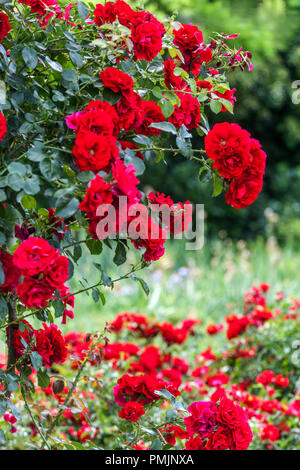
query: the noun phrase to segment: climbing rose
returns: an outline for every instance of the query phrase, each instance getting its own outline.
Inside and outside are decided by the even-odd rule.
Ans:
[[[0,284],[0,292],[6,293],[12,292],[16,288],[21,274],[19,269],[14,265],[13,260],[13,256],[6,252],[4,252],[0,247],[0,260],[5,279],[4,278],[4,283]]]
[[[134,45],[134,51],[136,59],[144,59],[142,60],[150,61],[155,58],[162,48],[162,41],[161,34],[160,30],[157,25],[149,22],[143,23],[137,26],[137,28],[133,30],[131,37]]]
[[[45,271],[48,266],[56,259],[58,255],[55,249],[45,240],[41,238],[31,237],[22,242],[20,246],[15,250],[13,257],[13,261],[15,265],[20,269],[22,274],[26,276],[34,276],[40,273]]]
[[[81,171],[90,171],[97,173],[100,171],[110,171],[112,161],[118,156],[119,152],[118,148],[116,145],[116,141],[113,137],[104,135],[98,135],[93,132],[87,131],[78,134],[72,151],[77,168]]]
[[[208,436],[213,430],[217,423],[217,413],[218,409],[216,404],[212,402],[199,402],[195,402],[186,409],[191,414],[183,419],[186,426],[188,432],[192,437],[195,433],[199,434],[199,437],[204,438]]]
[[[7,124],[6,119],[2,113],[0,111],[0,141],[3,140],[7,131]]]
[[[228,204],[237,209],[242,209],[248,206],[254,202],[257,198],[262,189],[263,185],[263,177],[259,173],[256,177],[250,173],[244,173],[241,177],[236,179],[231,182],[229,187],[225,195],[225,199]]]
[[[11,29],[8,16],[5,12],[1,11],[0,12],[0,41],[2,41],[5,36],[7,36],[8,33]]]
[[[100,78],[104,86],[111,89],[113,92],[117,93],[119,92],[124,93],[132,89],[133,85],[133,81],[131,77],[127,74],[119,70],[114,67],[109,67],[100,73]]]
[[[228,179],[239,177],[249,165],[250,161],[250,134],[238,125],[225,122],[223,123],[218,123],[210,130],[205,138],[205,149],[207,154],[213,161],[213,167],[218,170],[219,174],[225,178],[230,178]]]
[[[141,404],[135,401],[130,401],[125,404],[125,406],[120,410],[119,415],[119,417],[128,420],[128,421],[137,422],[140,417],[145,414],[145,410]]]
[[[161,130],[149,127],[152,123],[165,121],[165,118],[161,111],[160,107],[156,103],[152,101],[141,101],[140,106],[140,115],[138,120],[135,125],[134,130],[137,134],[148,135],[158,135],[162,132]]]
[[[40,281],[34,278],[26,277],[23,282],[18,285],[17,290],[17,294],[20,298],[22,303],[29,308],[35,308],[37,309],[46,307],[48,302],[52,297],[54,292],[53,288],[43,281],[44,280]]]

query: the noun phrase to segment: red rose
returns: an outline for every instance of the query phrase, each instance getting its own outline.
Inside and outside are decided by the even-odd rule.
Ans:
[[[25,346],[24,342],[28,345],[30,344],[32,339],[34,335],[34,330],[30,324],[25,320],[20,320],[20,321],[25,327],[24,333],[20,331],[17,325],[14,326],[13,333],[13,346],[16,353],[16,357],[17,359],[24,354],[24,352],[27,346]],[[8,327],[7,329],[7,334],[8,332]]]
[[[138,118],[140,113],[140,106],[142,101],[140,97],[136,92],[130,91],[131,92],[126,92],[114,107],[118,115],[119,120],[118,123],[120,129],[123,129],[128,132],[133,129],[135,123]]]
[[[64,256],[60,256],[52,263],[51,263],[44,273],[44,279],[43,277],[44,282],[48,283],[50,287],[54,289],[58,289],[62,287],[65,282],[67,281],[68,277],[69,260]]]
[[[182,24],[180,29],[173,31],[174,37],[173,43],[182,51],[180,52],[187,51],[192,51],[198,48],[203,42],[203,36],[202,32],[198,28],[198,27],[191,24]]]
[[[140,107],[139,111],[140,113],[137,122],[135,123],[134,130],[137,134],[147,135],[158,135],[162,132],[161,130],[149,127],[150,124],[156,122],[161,122],[165,121],[165,118],[161,111],[160,107],[156,103],[152,101],[143,101],[143,99],[140,103]]]
[[[234,338],[238,336],[245,331],[249,325],[249,320],[247,316],[238,317],[235,315],[231,315],[226,318],[227,324],[228,322],[227,338],[230,339]]]
[[[20,298],[22,303],[29,308],[35,308],[37,309],[46,307],[49,300],[53,297],[54,289],[44,282],[36,279],[30,278],[25,278],[23,282],[18,285],[17,290],[17,294]]]
[[[100,135],[87,131],[89,132],[82,132],[77,135],[74,146],[72,151],[77,168],[81,171],[90,171],[97,173],[100,171],[110,171],[112,161],[119,155],[118,147],[116,145],[116,141],[112,136]]]
[[[41,238],[31,237],[22,242],[20,246],[15,250],[13,257],[13,261],[15,265],[20,269],[22,274],[26,276],[33,276],[37,275],[46,270],[46,269],[58,256],[56,250],[45,240]]]
[[[232,436],[232,432],[229,428],[220,426],[216,431],[210,435],[208,443],[206,447],[207,450],[222,450],[231,449],[233,444]]]
[[[225,123],[218,123],[210,130],[205,138],[205,149],[208,157],[214,161],[213,167],[218,170],[219,174],[225,178],[236,178],[241,175],[249,165],[250,161],[250,134],[246,131],[236,124]]]
[[[148,262],[157,260],[162,257],[165,251],[164,243],[166,242],[165,231],[161,227],[152,220],[150,216],[145,220],[145,223],[136,227],[136,231],[140,234],[140,238],[131,240],[134,245],[136,249],[145,248],[144,256],[144,260]]]
[[[4,283],[0,285],[0,292],[7,293],[14,291],[17,286],[21,273],[19,269],[14,265],[13,260],[13,256],[5,252],[0,248],[0,261],[2,264],[2,269],[4,273],[5,278]]]
[[[113,92],[117,93],[119,92],[124,93],[132,89],[134,83],[132,78],[127,74],[119,70],[114,67],[109,67],[100,73],[100,78],[104,86],[111,89]]]
[[[0,140],[1,142],[4,138],[7,131],[7,124],[6,119],[2,113],[1,111],[0,114]]]
[[[256,381],[256,382],[264,385],[272,383],[273,380],[275,376],[275,374],[273,371],[269,370],[265,370],[257,376]]]
[[[83,111],[79,113],[75,113],[75,117],[73,114],[73,125],[77,132],[85,132],[89,131],[100,135],[113,136],[117,137],[119,132],[118,117],[114,107],[107,102],[98,100],[96,101],[92,101],[85,107]]]
[[[166,86],[170,89],[174,88],[174,89],[178,90],[182,89],[187,86],[186,82],[179,76],[175,75],[174,72],[175,69],[178,64],[173,60],[169,58],[164,63],[164,70],[165,82]]]
[[[146,22],[148,23],[143,23],[137,26],[132,32],[131,38],[133,42],[134,46],[134,51],[136,59],[142,59],[147,61],[151,61],[162,49],[162,42],[161,33],[158,27],[154,23]]]
[[[113,197],[111,189],[111,185],[109,182],[105,182],[101,176],[98,175],[91,181],[89,186],[86,190],[86,193],[84,199],[80,204],[79,209],[85,212],[89,218],[96,217],[96,212],[99,205],[104,204],[111,204],[113,200]]]
[[[236,179],[230,183],[229,189],[227,191],[225,195],[225,199],[228,204],[237,209],[242,209],[248,206],[254,202],[257,198],[262,189],[263,185],[263,178],[261,174],[255,176],[249,173],[244,173],[241,177]]]
[[[6,35],[7,37],[8,32],[12,29],[11,28],[9,21],[9,18],[7,14],[5,12],[1,11],[0,12],[0,40],[1,42]]]
[[[186,410],[191,414],[183,419],[186,426],[187,431],[192,437],[195,433],[199,434],[199,437],[205,438],[212,432],[217,423],[217,415],[218,409],[216,404],[212,402],[199,401],[191,404]]]
[[[120,410],[119,415],[120,418],[128,420],[128,421],[137,422],[141,416],[145,414],[145,411],[143,407],[140,403],[134,401],[130,401],[126,403],[124,407]]]
[[[44,330],[38,330],[40,334],[43,334],[48,340],[51,346],[52,351],[49,357],[49,361],[47,365],[51,365],[53,363],[61,363],[65,361],[67,357],[68,352],[66,343],[63,337],[61,332],[55,324],[51,324],[50,326],[43,324]]]
[[[93,12],[95,16],[95,20],[94,21],[96,25],[100,26],[105,23],[112,23],[116,20],[117,14],[116,8],[115,7],[115,3],[108,1],[105,5],[97,4],[95,9]]]
[[[231,450],[247,450],[253,438],[253,435],[250,427],[247,421],[246,421],[239,423],[241,424],[233,429],[232,428],[232,433],[233,441],[232,445]]]
[[[173,114],[169,118],[169,122],[170,122],[177,127],[184,125],[190,130],[198,127],[201,119],[200,112],[200,106],[198,100],[189,93],[176,93],[180,100],[181,106],[175,105]]]
[[[185,449],[188,450],[204,450],[205,446],[205,445],[201,439],[200,437],[196,436],[195,438],[191,438],[185,442]]]
[[[235,405],[234,402],[226,397],[221,399],[218,408],[218,414],[217,419],[220,424],[227,427],[231,428],[235,428],[240,426],[243,422],[247,421],[247,416],[244,411],[239,405]]]
[[[258,140],[251,138],[250,149],[250,164],[247,170],[250,173],[254,174],[258,174],[259,173],[264,174],[265,170],[266,162],[266,157],[267,157],[266,153],[262,150],[261,145]]]

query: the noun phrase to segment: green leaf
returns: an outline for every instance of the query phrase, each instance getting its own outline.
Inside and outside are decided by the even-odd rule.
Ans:
[[[221,111],[222,105],[220,101],[218,100],[211,100],[210,103],[210,109],[216,114],[217,114]]]
[[[12,174],[9,174],[8,176],[7,183],[8,185],[12,190],[17,192],[21,190],[23,186],[23,182],[24,182],[21,174],[16,172]]]
[[[101,254],[103,247],[102,248],[102,243],[100,240],[96,240],[92,239],[94,240],[87,240],[86,245],[92,255],[97,255]]]
[[[43,388],[47,388],[48,387],[50,383],[50,379],[45,370],[41,369],[40,369],[37,374],[38,380],[38,385]]]
[[[33,195],[37,194],[40,190],[40,184],[39,179],[37,175],[33,175],[32,177],[26,179],[23,184],[23,189],[26,194]]]
[[[78,209],[79,201],[74,197],[70,197],[70,193],[67,195],[65,195],[59,198],[57,202],[56,212],[56,216],[63,217],[61,218],[66,218],[70,217],[75,214]]]
[[[113,260],[113,261],[117,266],[121,265],[126,262],[126,250],[125,246],[121,243],[119,242],[116,247],[115,254]]]
[[[75,262],[77,262],[80,258],[82,255],[82,249],[80,245],[81,244],[77,244],[74,246],[73,255]]]
[[[90,13],[89,8],[83,3],[84,2],[78,1],[77,6],[79,15],[83,20],[87,19]]]
[[[5,274],[3,268],[2,262],[0,260],[0,285],[4,284],[5,280]]]
[[[108,287],[112,285],[112,283],[111,279],[103,270],[102,266],[98,263],[93,263],[96,268],[101,272],[101,280],[103,284],[103,285]]]
[[[35,69],[38,63],[38,57],[36,52],[34,49],[26,47],[24,47],[22,51],[22,56],[24,61],[28,68],[33,69]]]
[[[21,199],[21,203],[24,208],[28,210],[33,210],[35,209],[37,204],[35,198],[32,196],[28,195],[24,195]]]
[[[165,99],[161,105],[160,103],[161,110],[163,114],[166,119],[172,115],[174,111],[174,106],[170,101],[166,100]]]
[[[216,197],[222,193],[223,189],[223,184],[221,179],[215,172],[213,175],[213,192],[212,196],[215,197]]]
[[[32,351],[34,352],[30,353],[30,358],[32,365],[36,372],[38,372],[41,368],[43,363],[43,359],[37,351]]]
[[[166,419],[169,423],[169,421],[173,421],[178,417],[178,413],[176,410],[172,409],[171,409],[166,412]]]
[[[152,443],[150,449],[153,450],[161,450],[162,448],[162,444],[163,444],[161,440],[159,439],[155,439]]]
[[[72,62],[76,67],[81,68],[83,66],[84,62],[82,56],[78,53],[74,51],[72,51],[68,53]]]
[[[7,442],[7,440],[4,433],[2,429],[0,431],[0,443],[1,445],[5,445]]]
[[[3,319],[5,319],[8,311],[8,307],[6,302],[4,298],[4,297],[1,296],[0,299],[0,317]]]
[[[65,306],[61,299],[57,299],[53,302],[53,306],[55,310],[55,317],[58,318],[62,316],[64,311]],[[69,262],[70,264],[70,261]]]
[[[66,81],[71,82],[75,82],[77,79],[77,75],[75,70],[73,69],[67,68],[69,69],[64,69],[62,73],[62,78]]]
[[[172,134],[177,135],[177,131],[175,127],[172,123],[166,122],[162,122],[158,123],[151,123],[149,127],[161,130]]]
[[[150,291],[150,289],[147,283],[142,278],[138,277],[134,274],[132,274],[131,278],[135,281],[139,282],[143,290],[147,296],[149,295]]]
[[[176,399],[168,390],[164,389],[163,390],[155,391],[153,392],[157,395],[164,398],[169,401],[172,403],[170,404],[175,404],[176,400]]]
[[[63,71],[63,67],[58,62],[54,61],[47,56],[46,55],[46,60],[48,64],[51,68],[53,70],[58,72],[62,72]]]

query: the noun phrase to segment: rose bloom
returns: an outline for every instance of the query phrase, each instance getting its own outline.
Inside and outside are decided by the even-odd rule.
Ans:
[[[142,405],[142,404],[139,403],[135,401],[130,401],[126,403],[124,407],[120,410],[119,415],[120,418],[128,420],[128,421],[137,422],[141,416],[145,414],[145,411]]]
[[[0,14],[0,41],[2,41],[5,36],[7,36],[8,33],[11,29],[10,23],[9,22],[9,18],[8,16],[5,12],[1,11]]]
[[[130,75],[119,70],[114,67],[108,67],[100,73],[100,78],[104,86],[111,89],[115,93],[121,92],[122,93],[126,92],[132,89],[133,85],[133,80]]]
[[[257,198],[262,189],[263,185],[263,179],[261,173],[255,176],[250,173],[245,173],[238,178],[232,181],[225,195],[226,203],[237,209],[242,209],[248,206],[254,202]]]
[[[200,402],[195,402],[186,409],[190,414],[190,416],[184,418],[184,422],[186,426],[187,431],[192,437],[196,432],[202,438],[207,437],[213,430],[217,423],[217,415],[218,409],[216,404],[212,402],[206,402],[198,401]]]
[[[140,113],[137,122],[135,123],[134,130],[137,134],[147,135],[158,135],[162,132],[161,130],[149,127],[150,124],[157,122],[161,122],[165,121],[165,118],[161,111],[160,107],[156,103],[152,101],[146,101],[142,100],[140,104]]]
[[[48,364],[46,365],[50,366],[54,363],[62,363],[66,360],[68,352],[66,343],[63,337],[61,332],[55,324],[52,324],[48,326],[43,322],[43,329],[38,330],[40,334],[45,336],[49,342],[52,350],[50,355],[48,360],[47,358]],[[37,346],[38,348],[38,341]]]
[[[1,111],[0,114],[0,140],[1,142],[4,138],[7,131],[7,124],[6,119],[2,113]]]
[[[173,30],[174,38],[173,43],[179,48],[181,52],[186,51],[192,51],[197,49],[203,42],[203,36],[202,32],[198,28],[198,27],[191,24],[182,24],[180,29],[176,30]]]
[[[0,262],[2,263],[2,267],[4,274],[5,278],[4,283],[0,285],[0,292],[7,293],[14,291],[17,286],[21,273],[19,269],[14,265],[13,260],[13,256],[6,252],[4,252],[0,247]]]
[[[46,269],[51,263],[55,261],[58,255],[55,249],[45,240],[41,238],[31,237],[22,242],[20,246],[15,250],[13,257],[13,261],[15,265],[19,268],[24,276],[33,276],[37,275],[46,270]]]
[[[20,298],[21,302],[28,308],[37,308],[37,309],[46,307],[49,300],[53,297],[54,289],[49,284],[39,280],[31,278],[25,278],[24,281],[17,286],[17,294]]]
[[[173,114],[169,117],[169,121],[176,127],[181,127],[184,125],[190,130],[198,127],[201,119],[200,112],[200,106],[198,100],[188,93],[176,93],[180,100],[181,106],[175,105]]]
[[[64,256],[59,256],[47,269],[44,274],[44,282],[48,283],[51,288],[55,289],[59,289],[67,281],[68,277],[69,260]]]
[[[132,32],[131,39],[134,45],[134,51],[136,59],[142,59],[147,61],[151,61],[161,51],[162,47],[162,38],[160,30],[157,25],[149,22],[139,24]]]
[[[272,383],[274,376],[275,378],[275,374],[273,371],[269,370],[265,370],[257,376],[256,381],[256,382],[264,385]]]
[[[250,134],[238,125],[225,122],[216,124],[208,133],[205,138],[205,149],[208,157],[214,161],[213,167],[218,170],[219,174],[225,178],[235,178],[241,175],[250,163]]]
[[[179,76],[175,75],[174,72],[175,69],[178,64],[173,59],[169,58],[164,63],[164,69],[165,83],[168,88],[171,89],[173,88],[179,90],[185,88],[187,85],[185,81]]]
[[[112,161],[119,155],[119,150],[116,144],[116,140],[111,136],[99,135],[89,131],[87,132],[82,132],[77,135],[74,146],[72,151],[77,168],[81,171],[91,171],[95,173],[102,171],[109,172],[110,170]]]

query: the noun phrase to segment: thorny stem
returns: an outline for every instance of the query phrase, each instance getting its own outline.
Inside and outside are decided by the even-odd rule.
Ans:
[[[81,375],[84,368],[90,357],[90,356],[98,343],[97,339],[92,345],[88,353],[82,363],[80,367],[73,383],[73,385],[69,390],[68,394],[61,408],[51,425],[47,431],[41,447],[40,450],[42,450],[46,443],[48,446],[47,439],[50,435],[54,429],[58,421],[68,404],[72,396],[72,395],[76,388]]]
[[[46,445],[49,451],[50,449],[51,451],[51,447],[47,441],[46,437],[45,437],[35,419],[32,413],[26,398],[26,395],[23,386],[21,388],[21,392],[25,405],[26,408],[34,425],[41,437],[43,441],[43,446]]]

